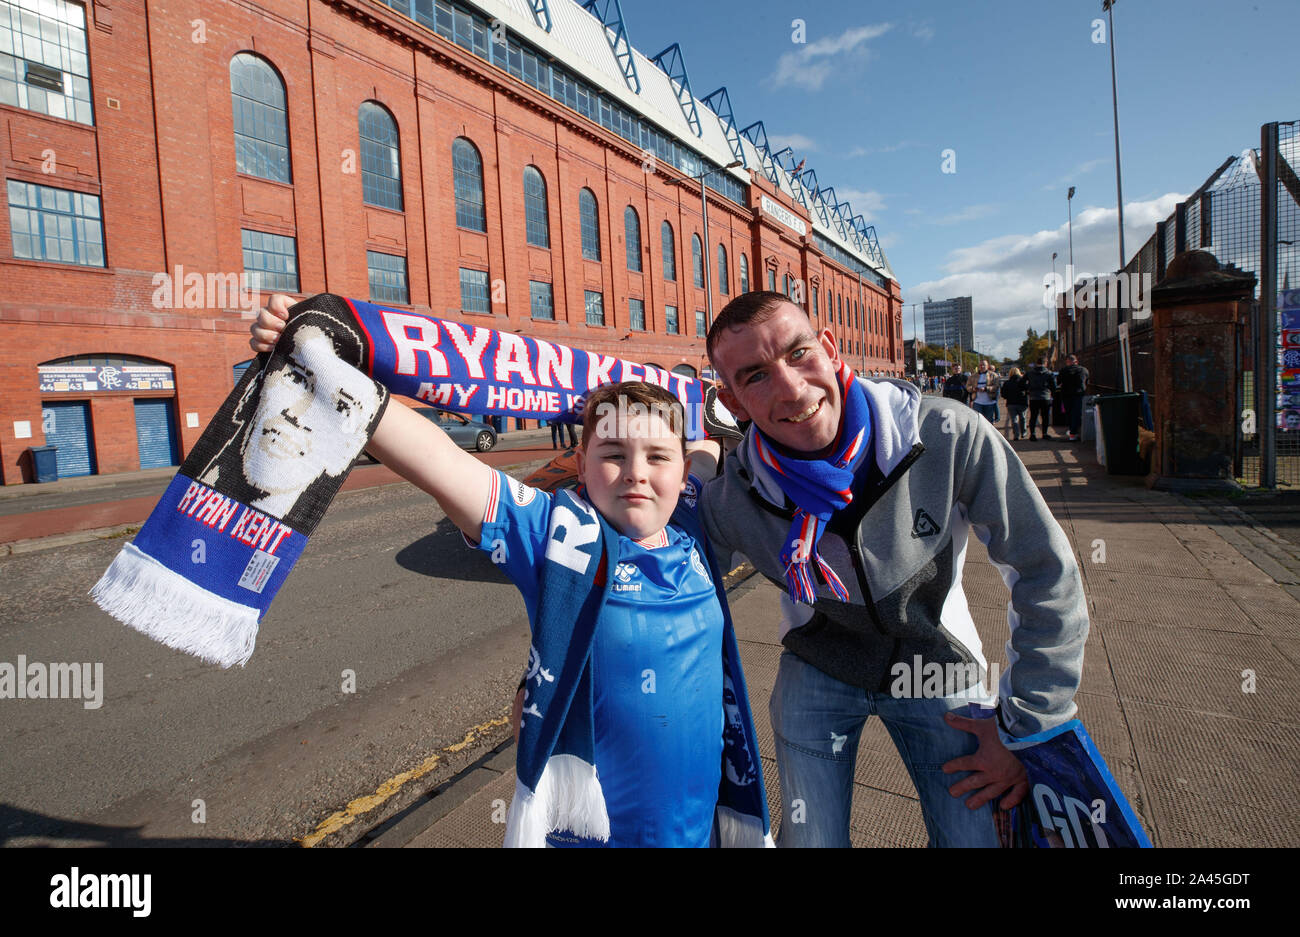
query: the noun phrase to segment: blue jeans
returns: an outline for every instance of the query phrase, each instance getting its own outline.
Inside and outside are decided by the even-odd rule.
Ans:
[[[998,847],[991,802],[974,811],[964,805],[970,793],[956,799],[947,790],[969,773],[943,774],[942,765],[955,758],[976,752],[977,737],[947,725],[942,715],[949,710],[963,711],[971,696],[928,699],[896,699],[886,693],[872,693],[836,680],[786,650],[782,654],[769,707],[774,734],[782,800],[782,821],[777,844],[783,847],[850,847],[849,822],[857,748],[867,717],[879,715],[894,742],[919,795],[931,847]]]
[[[971,407],[991,422],[995,424],[999,421],[999,411],[998,404],[996,402],[988,404],[973,403]]]

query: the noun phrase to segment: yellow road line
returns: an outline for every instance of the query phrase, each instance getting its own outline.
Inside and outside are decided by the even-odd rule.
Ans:
[[[453,754],[463,750],[487,730],[509,724],[508,715],[471,727],[461,741],[445,747],[422,761],[416,768],[399,773],[379,786],[373,794],[359,797],[349,802],[343,810],[336,812],[321,822],[313,832],[302,838],[294,838],[305,848],[313,847],[326,837],[352,823],[366,813],[379,806],[399,791],[407,782],[418,779],[427,774],[438,764],[444,754]]]

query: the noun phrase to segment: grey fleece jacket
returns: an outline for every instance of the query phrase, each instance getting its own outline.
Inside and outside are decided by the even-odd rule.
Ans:
[[[987,666],[962,587],[962,571],[970,532],[979,538],[1010,591],[1006,668],[999,682],[1001,724],[1012,736],[1021,737],[1052,728],[1073,717],[1089,623],[1081,577],[1071,547],[1020,459],[983,416],[949,399],[923,397],[912,384],[893,379],[861,380],[870,405],[873,451],[856,474],[854,503],[832,518],[818,550],[848,588],[850,603],[838,602],[821,582],[813,607],[790,600],[779,555],[789,531],[793,508],[755,452],[752,430],[718,476],[704,487],[700,509],[706,532],[720,562],[739,552],[782,591],[784,647],[834,678],[876,692],[890,692],[896,680],[895,664],[944,664],[949,675],[977,668],[981,682]],[[959,690],[970,681],[953,686],[950,676],[943,692]]]

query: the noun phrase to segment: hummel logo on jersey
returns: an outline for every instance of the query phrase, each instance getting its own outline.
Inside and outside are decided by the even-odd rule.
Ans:
[[[918,508],[915,514],[912,535],[913,538],[921,538],[931,536],[940,532],[940,526],[922,509]]]
[[[638,569],[634,563],[625,562],[616,564],[614,576],[617,581],[613,586],[613,590],[617,592],[640,592],[643,585],[639,582],[634,583],[630,581],[636,576]]]

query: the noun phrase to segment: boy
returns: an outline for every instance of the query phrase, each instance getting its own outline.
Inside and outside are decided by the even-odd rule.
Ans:
[[[713,842],[770,845],[757,747],[719,574],[694,516],[695,483],[686,460],[684,411],[676,397],[656,385],[630,382],[591,391],[584,409],[584,430],[577,454],[580,491],[548,494],[509,478],[460,449],[436,425],[398,404],[388,407],[367,447],[374,456],[432,495],[466,537],[501,565],[523,595],[533,633],[519,746],[516,796],[507,821],[506,845],[599,846],[707,846]],[[284,303],[274,304],[253,324],[250,345],[257,352],[270,350],[283,328]]]

